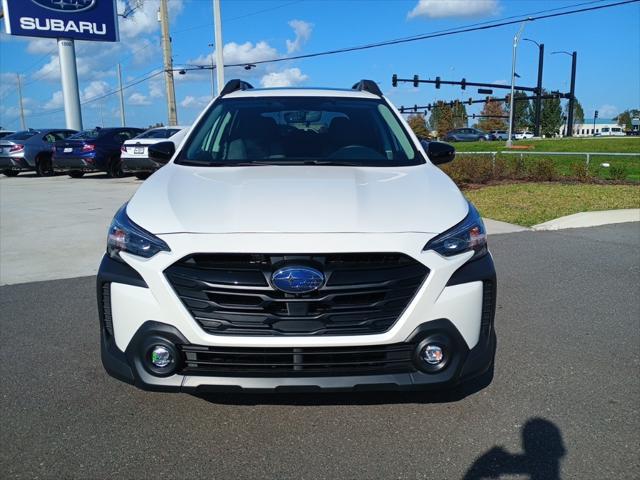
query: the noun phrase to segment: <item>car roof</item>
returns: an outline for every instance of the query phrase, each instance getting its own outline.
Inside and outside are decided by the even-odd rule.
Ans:
[[[242,98],[279,97],[332,97],[370,99],[379,99],[380,97],[371,93],[364,91],[349,89],[315,88],[302,88],[278,87],[276,88],[262,88],[242,90],[235,91],[224,96],[225,99]]]

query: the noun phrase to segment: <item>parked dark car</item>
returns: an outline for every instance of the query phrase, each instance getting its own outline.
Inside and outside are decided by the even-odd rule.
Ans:
[[[53,147],[56,141],[65,139],[78,132],[76,130],[64,129],[41,129],[33,136],[24,142],[24,159],[28,165],[28,170],[35,170],[38,176],[48,176],[53,175],[52,160]]]
[[[12,177],[18,175],[23,170],[28,170],[29,167],[24,157],[24,146],[25,142],[40,132],[37,130],[30,129],[17,132],[0,139],[0,170],[4,175]]]
[[[491,135],[481,130],[474,128],[460,128],[449,131],[444,138],[444,142],[469,141],[484,141],[491,140]]]
[[[64,172],[73,178],[81,178],[85,173],[103,171],[113,178],[124,176],[120,156],[122,144],[127,140],[143,132],[145,130],[136,128],[120,127],[122,128],[97,128],[83,131],[55,143],[53,158],[53,169],[57,172]]]
[[[0,138],[3,138],[9,135],[16,133],[15,131],[7,130],[0,129]]]

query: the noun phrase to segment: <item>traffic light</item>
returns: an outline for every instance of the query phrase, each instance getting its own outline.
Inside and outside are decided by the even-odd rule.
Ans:
[[[461,81],[461,89],[464,90],[466,89],[466,80],[464,77]]]
[[[392,77],[392,87],[397,87],[398,79],[397,74],[393,74]]]
[[[441,85],[441,78],[438,76],[437,75],[435,82],[435,87],[436,89],[440,89]]]
[[[419,77],[418,75],[414,75],[413,80],[413,85],[414,87],[418,87],[419,85]]]
[[[472,105],[473,103],[473,99],[470,97],[468,100],[468,105]]]
[[[598,117],[599,113],[596,109],[594,117],[596,120]]]

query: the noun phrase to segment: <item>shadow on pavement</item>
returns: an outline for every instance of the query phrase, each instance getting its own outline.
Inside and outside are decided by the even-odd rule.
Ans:
[[[560,430],[553,422],[540,418],[532,418],[527,421],[522,430],[522,443],[524,454],[513,454],[508,452],[500,446],[495,446],[477,459],[469,469],[464,477],[464,480],[497,479],[504,475],[528,475],[529,480],[560,480],[560,460],[566,455],[566,451]]]
[[[237,405],[286,405],[290,406],[345,405],[370,405],[416,403],[447,403],[459,401],[487,387],[493,380],[494,370],[492,366],[486,373],[459,386],[448,390],[430,391],[389,391],[385,392],[371,391],[362,391],[339,393],[317,391],[300,393],[240,393],[229,393],[201,392],[192,394],[196,397],[214,404]]]

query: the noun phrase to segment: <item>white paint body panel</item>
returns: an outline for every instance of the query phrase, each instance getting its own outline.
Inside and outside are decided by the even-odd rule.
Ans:
[[[467,202],[456,186],[441,170],[430,163],[408,167],[261,166],[215,168],[180,166],[171,161],[142,185],[128,204],[127,213],[134,222],[163,239],[172,250],[146,259],[123,253],[121,257],[143,277],[149,289],[112,283],[111,292],[114,333],[117,346],[124,351],[139,327],[149,319],[173,325],[192,343],[197,345],[251,347],[313,347],[377,345],[403,342],[420,324],[442,318],[448,318],[459,331],[469,348],[473,348],[479,340],[482,305],[482,281],[445,287],[452,274],[472,257],[472,252],[446,258],[432,251],[423,251],[425,245],[433,237],[462,221],[468,212]],[[397,252],[411,256],[428,267],[431,272],[412,301],[390,330],[381,334],[348,336],[224,336],[208,334],[198,325],[177,296],[163,274],[166,268],[187,255],[205,253],[296,253]],[[369,93],[343,90],[251,90],[229,94],[228,98],[270,96],[317,96],[378,98]],[[396,109],[390,104],[407,130],[417,149],[427,159],[421,144]]]

